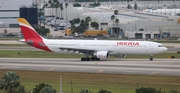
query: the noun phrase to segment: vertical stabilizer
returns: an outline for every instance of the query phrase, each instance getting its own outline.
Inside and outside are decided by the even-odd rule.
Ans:
[[[40,36],[35,30],[26,20],[27,19],[21,18],[19,18],[17,19],[20,26],[22,32],[24,36],[25,40],[34,38],[38,39],[42,39],[44,38]]]

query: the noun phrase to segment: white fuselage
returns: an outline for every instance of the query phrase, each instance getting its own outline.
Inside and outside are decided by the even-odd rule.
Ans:
[[[127,55],[131,54],[138,55],[151,55],[161,53],[166,51],[168,49],[162,45],[162,44],[154,42],[144,41],[123,41],[105,40],[56,40],[46,39],[44,40],[43,40],[46,45],[52,52],[59,53],[64,52],[64,49],[63,51],[59,48],[65,48],[82,49],[88,50],[103,51],[110,51],[110,55]],[[137,43],[139,44],[136,44]]]

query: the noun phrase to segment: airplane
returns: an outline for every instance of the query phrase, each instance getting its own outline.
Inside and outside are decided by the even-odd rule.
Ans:
[[[127,55],[150,55],[150,56],[149,60],[152,61],[153,59],[153,55],[156,54],[162,53],[168,50],[167,49],[164,45],[156,42],[146,41],[134,41],[114,40],[96,40],[98,39],[92,40],[62,40],[48,39],[44,38],[38,34],[32,26],[23,18],[19,18],[17,19],[21,29],[22,33],[24,37],[24,42],[25,42],[29,45],[39,49],[51,52],[58,53],[66,52],[77,53],[85,55],[85,57],[83,57],[82,56],[81,61],[93,61],[106,60],[108,59],[110,55],[115,56],[120,56],[124,57]]]

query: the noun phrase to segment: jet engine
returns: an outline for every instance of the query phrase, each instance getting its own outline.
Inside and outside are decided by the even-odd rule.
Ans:
[[[97,58],[104,59],[108,59],[109,57],[109,52],[107,51],[99,51],[93,55],[97,57]]]

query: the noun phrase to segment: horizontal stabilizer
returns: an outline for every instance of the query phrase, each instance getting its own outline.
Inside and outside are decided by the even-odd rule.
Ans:
[[[26,43],[25,40],[26,39],[20,39],[19,42]]]

